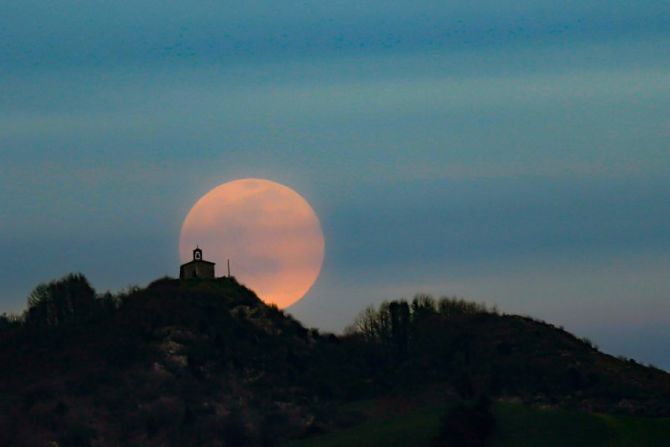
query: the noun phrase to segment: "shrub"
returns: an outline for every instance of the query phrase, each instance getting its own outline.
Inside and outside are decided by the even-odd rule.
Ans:
[[[439,433],[433,444],[436,447],[484,447],[495,429],[495,419],[490,410],[491,401],[486,397],[482,397],[474,405],[462,403],[452,409],[445,414],[441,420]]]

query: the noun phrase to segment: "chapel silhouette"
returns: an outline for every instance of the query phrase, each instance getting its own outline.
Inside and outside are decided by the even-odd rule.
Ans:
[[[198,246],[193,251],[193,260],[181,265],[180,270],[180,279],[184,280],[197,278],[202,279],[215,279],[215,263],[203,259],[203,251]]]

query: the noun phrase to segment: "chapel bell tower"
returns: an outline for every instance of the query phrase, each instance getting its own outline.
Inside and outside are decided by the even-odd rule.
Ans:
[[[215,279],[215,263],[203,259],[203,251],[198,246],[193,251],[193,259],[190,261],[180,266],[180,279],[184,280],[187,279]]]

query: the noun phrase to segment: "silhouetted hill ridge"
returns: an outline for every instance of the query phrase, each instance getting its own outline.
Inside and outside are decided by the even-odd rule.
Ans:
[[[351,424],[355,416],[338,410],[344,402],[393,394],[430,395],[437,399],[472,398],[482,395],[600,411],[658,416],[670,414],[670,376],[666,372],[603,354],[587,342],[549,324],[526,317],[498,314],[477,306],[434,305],[432,312],[413,303],[392,302],[367,315],[382,320],[382,330],[367,333],[354,329],[341,337],[308,329],[285,312],[263,303],[253,292],[232,278],[184,281],[166,278],[116,296],[98,296],[92,304],[80,304],[86,316],[44,320],[65,322],[56,324],[9,324],[0,333],[0,445],[97,445],[274,445],[285,440]]]

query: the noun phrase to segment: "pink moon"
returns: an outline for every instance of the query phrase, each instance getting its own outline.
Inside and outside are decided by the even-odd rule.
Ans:
[[[179,243],[180,261],[185,262],[192,260],[192,250],[198,246],[203,250],[203,259],[216,263],[217,276],[227,275],[227,260],[231,262],[231,274],[256,293],[266,303],[285,308],[302,299],[318,278],[324,258],[325,242],[319,219],[310,204],[299,194],[287,186],[269,180],[248,178],[221,184],[204,195],[196,202],[187,215],[182,225]]]

